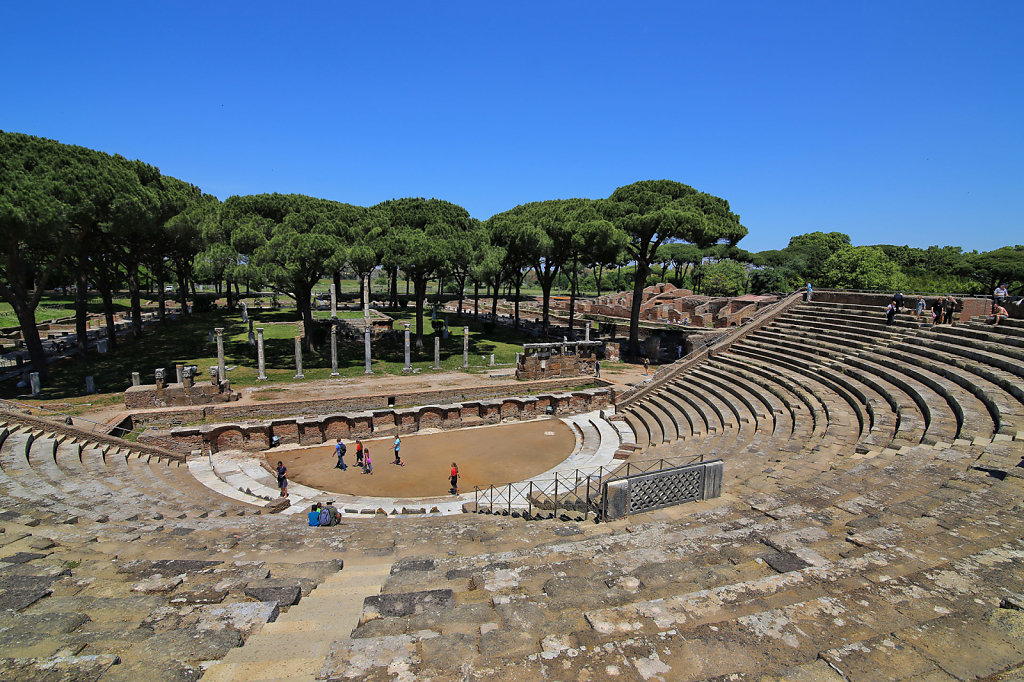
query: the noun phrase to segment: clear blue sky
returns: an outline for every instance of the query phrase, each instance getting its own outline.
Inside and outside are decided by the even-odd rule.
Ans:
[[[434,196],[459,203],[481,219],[520,203],[551,198],[607,196],[616,187],[641,179],[671,178],[728,199],[751,233],[740,245],[752,251],[783,247],[792,235],[820,229],[846,231],[856,243],[952,244],[983,250],[1024,241],[1024,2],[632,2],[476,2],[461,3],[221,2],[4,3],[0,129],[30,133],[144,160],[217,196],[277,191],[303,193],[364,205],[399,196]]]

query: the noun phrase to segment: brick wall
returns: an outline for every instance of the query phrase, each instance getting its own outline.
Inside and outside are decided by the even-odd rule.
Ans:
[[[550,410],[555,415],[580,413],[607,407],[611,402],[613,390],[608,388],[596,388],[574,392],[467,402],[453,405],[430,405],[412,408],[378,410],[371,413],[346,413],[312,417],[299,417],[252,423],[232,423],[171,429],[167,437],[183,451],[198,449],[217,451],[231,449],[258,451],[266,449],[272,437],[277,436],[283,444],[315,445],[341,438],[350,438],[413,433],[425,429],[453,429],[476,425],[531,419]]]

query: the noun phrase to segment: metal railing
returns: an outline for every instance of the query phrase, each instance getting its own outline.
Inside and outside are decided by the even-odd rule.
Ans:
[[[526,518],[533,518],[548,512],[554,519],[567,512],[582,513],[584,521],[592,514],[598,519],[602,518],[603,502],[603,486],[608,481],[696,463],[704,462],[704,454],[676,458],[666,457],[625,463],[617,466],[603,466],[579,469],[549,477],[508,484],[474,488],[474,508],[477,513],[499,514],[510,516],[515,513]]]

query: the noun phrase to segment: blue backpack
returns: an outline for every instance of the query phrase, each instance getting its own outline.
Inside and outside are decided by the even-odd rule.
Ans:
[[[327,526],[331,525],[331,516],[330,512],[325,509],[320,512],[319,517],[319,526]]]

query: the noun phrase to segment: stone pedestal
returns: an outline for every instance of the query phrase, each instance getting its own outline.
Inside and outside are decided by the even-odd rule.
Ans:
[[[337,293],[335,285],[332,283],[330,287],[331,307],[331,320],[337,319]]]
[[[490,366],[494,366],[495,365],[494,354],[490,354],[489,359],[489,364]]]
[[[371,330],[369,325],[367,324],[364,329],[364,363],[365,365],[364,374],[373,374],[371,363]]]
[[[183,364],[175,364],[176,374],[176,383],[183,383]]]
[[[98,353],[104,354],[108,352],[108,339],[98,339],[96,344],[96,348]]]
[[[247,305],[244,301],[241,303],[242,307],[241,319],[246,324],[249,320],[247,309]]]
[[[141,380],[139,372],[132,372],[131,377],[132,385],[137,386],[141,385]]]
[[[330,336],[331,358],[331,368],[332,366],[331,376],[339,376],[337,357],[337,326],[332,323]],[[333,291],[333,284],[332,286],[332,293]]]
[[[258,372],[257,380],[262,381],[267,379],[265,371],[264,338],[264,328],[257,328],[257,350]]]
[[[218,366],[214,365],[209,367],[209,373],[211,381],[211,386],[219,386],[220,382],[219,375],[220,371]]]
[[[215,328],[217,348],[217,354],[219,378],[222,381],[226,379],[225,357],[224,353],[223,336],[224,328]]]
[[[585,329],[584,327],[585,335],[585,340],[590,342],[591,326],[591,321],[587,320],[585,323]]]
[[[38,396],[41,391],[41,385],[40,374],[37,372],[33,372],[29,375],[31,395],[34,396]],[[138,377],[138,373],[133,373],[134,378]]]
[[[434,370],[440,370],[440,337],[436,336],[434,338]]]
[[[94,377],[91,375],[85,377],[85,390],[86,394],[91,394],[95,393],[95,388]]]
[[[296,335],[295,340],[295,356],[296,372],[295,379],[304,379],[302,364],[302,349],[301,345],[302,337]]]
[[[167,384],[166,379],[166,372],[164,368],[157,368],[154,372],[155,383],[157,390],[161,390],[165,388]]]
[[[469,330],[468,326],[465,326],[463,332],[464,342],[463,355],[463,359],[462,368],[468,368],[469,364]]]

